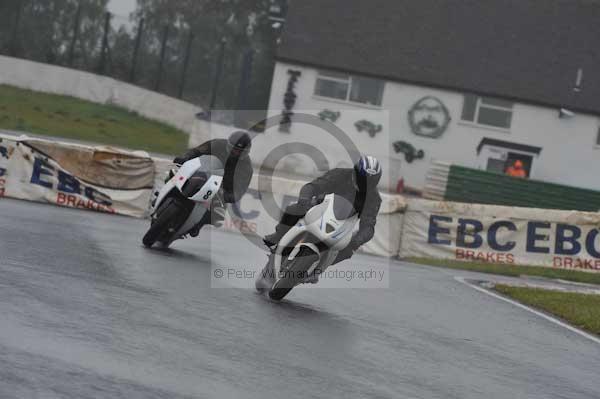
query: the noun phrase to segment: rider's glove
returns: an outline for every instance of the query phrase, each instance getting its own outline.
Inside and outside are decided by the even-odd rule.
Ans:
[[[303,207],[307,207],[311,205],[312,197],[307,197],[299,196],[297,204]]]
[[[346,248],[339,252],[334,262],[334,264],[336,264],[353,257],[355,251],[351,248],[350,247],[346,247]]]
[[[307,184],[300,190],[299,197],[297,203],[301,208],[305,208],[306,210],[315,205],[312,203],[314,196],[315,198],[315,191],[312,185],[311,184]]]
[[[363,244],[359,242],[356,237],[353,237],[353,238],[350,243],[348,247],[354,251],[358,250],[362,245]]]
[[[181,157],[176,157],[173,161],[174,164],[182,165],[183,164],[186,162],[185,158]]]

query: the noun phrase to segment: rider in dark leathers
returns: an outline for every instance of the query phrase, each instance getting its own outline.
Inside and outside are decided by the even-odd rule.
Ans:
[[[265,244],[270,248],[276,246],[281,239],[308,211],[312,206],[312,198],[333,193],[343,197],[352,203],[359,214],[360,222],[359,230],[355,233],[349,246],[340,252],[335,260],[334,264],[352,257],[355,251],[373,238],[378,214],[382,201],[377,188],[382,172],[379,162],[374,157],[364,156],[353,169],[334,169],[301,188],[298,202],[289,206],[284,213],[275,233],[264,238]]]
[[[173,162],[176,164],[182,164],[192,159],[205,155],[212,155],[218,158],[224,166],[224,173],[222,186],[223,192],[223,201],[226,203],[233,203],[238,202],[248,189],[253,173],[253,168],[249,154],[252,146],[252,140],[248,133],[241,131],[233,133],[228,139],[216,139],[208,141],[197,147],[189,150],[182,156],[175,158]],[[218,213],[213,211],[211,214],[207,214],[204,220],[198,224],[194,230],[190,234],[194,237],[198,235],[200,229],[203,225],[208,223],[219,226],[223,220],[224,212]]]

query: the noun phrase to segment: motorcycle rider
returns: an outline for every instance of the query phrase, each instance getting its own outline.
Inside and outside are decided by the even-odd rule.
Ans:
[[[363,156],[353,168],[340,168],[331,170],[324,175],[307,184],[301,189],[298,202],[289,206],[286,210],[274,234],[269,235],[264,238],[265,245],[272,249],[276,246],[286,233],[302,219],[311,208],[313,198],[333,193],[343,197],[354,204],[354,209],[358,212],[360,220],[359,230],[353,236],[351,243],[344,250],[340,251],[333,264],[343,261],[352,257],[355,251],[373,238],[378,215],[382,200],[377,189],[378,184],[382,175],[382,169],[379,161],[371,156]]]
[[[223,200],[226,204],[238,202],[247,190],[253,175],[253,169],[251,160],[249,155],[252,145],[252,140],[249,134],[244,131],[236,131],[227,139],[214,139],[206,142],[197,147],[191,149],[182,156],[175,158],[173,162],[180,165],[192,159],[205,155],[212,155],[218,158],[224,166],[224,173],[222,186],[223,192]],[[211,213],[207,213],[205,217],[189,234],[193,237],[198,236],[201,227],[206,224],[212,224],[219,227],[224,219],[224,210],[221,206],[220,209],[213,209]]]

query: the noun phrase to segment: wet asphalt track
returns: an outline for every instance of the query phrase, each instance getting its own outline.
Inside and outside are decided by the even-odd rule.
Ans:
[[[517,308],[487,296],[455,281],[453,276],[464,273],[396,263],[391,266],[391,289],[381,290],[317,289],[295,291],[284,303],[276,304],[249,290],[211,288],[211,263],[263,263],[264,254],[241,237],[213,231],[212,252],[205,240],[179,242],[171,252],[147,251],[139,243],[147,222],[4,199],[0,203],[0,398],[345,398],[570,398],[600,398],[600,345]],[[371,257],[356,257],[356,261],[379,266],[382,261]]]

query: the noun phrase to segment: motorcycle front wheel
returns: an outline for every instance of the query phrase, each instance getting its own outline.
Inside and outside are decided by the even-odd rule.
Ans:
[[[168,198],[160,208],[158,212],[157,211],[158,216],[152,223],[151,227],[144,236],[142,241],[145,247],[150,248],[172,227],[171,224],[177,220],[177,215],[180,210],[176,200],[173,198]]]
[[[281,277],[273,286],[269,293],[269,297],[274,300],[279,301],[285,298],[293,288],[302,282],[307,277],[307,273],[314,263],[319,260],[319,255],[309,248],[307,247],[303,247],[298,254],[285,269]]]

